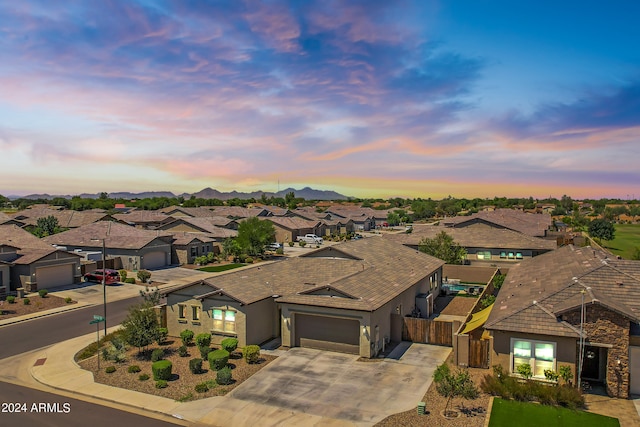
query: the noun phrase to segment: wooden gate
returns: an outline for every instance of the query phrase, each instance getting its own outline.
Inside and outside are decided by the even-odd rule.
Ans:
[[[482,368],[489,369],[489,356],[490,346],[489,348],[490,340],[477,340],[469,339],[469,359],[468,363],[469,367],[478,368]]]
[[[427,319],[406,317],[402,317],[403,326],[402,331],[402,340],[407,341],[447,346],[453,347],[453,323],[444,321],[435,321]]]

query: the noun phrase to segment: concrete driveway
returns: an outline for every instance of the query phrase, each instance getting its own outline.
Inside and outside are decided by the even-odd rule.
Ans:
[[[229,394],[231,398],[273,406],[292,411],[349,421],[364,425],[373,424],[392,414],[416,408],[432,381],[432,374],[436,367],[448,357],[451,348],[420,344],[402,343],[397,350],[398,355],[406,350],[396,361],[392,358],[364,362],[358,360],[358,356],[301,348],[293,348],[264,368]]]

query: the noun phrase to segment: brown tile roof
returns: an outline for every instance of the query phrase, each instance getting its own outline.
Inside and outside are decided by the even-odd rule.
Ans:
[[[469,216],[463,216],[448,218],[441,221],[443,225],[454,227],[465,227],[470,224],[480,221],[523,233],[524,234],[535,237],[544,237],[547,229],[553,224],[550,214],[533,214],[511,209],[497,209],[493,211],[482,211]]]
[[[377,309],[425,277],[430,275],[444,264],[441,260],[380,238],[376,237],[347,242],[319,249],[302,256],[213,277],[205,280],[206,284],[245,304],[249,304],[279,294],[278,302],[370,311]],[[346,297],[334,297],[319,295],[310,295],[303,292],[313,289],[320,289],[327,287]]]
[[[224,227],[235,221],[225,217],[214,216],[216,217],[180,217],[171,222],[167,223],[160,227],[160,229],[165,229],[169,230],[182,222],[188,224],[201,231],[219,238],[237,237],[237,231]]]
[[[46,256],[58,251],[59,250],[23,229],[14,225],[0,225],[0,245],[12,246],[20,249],[15,253],[19,256],[11,263],[17,264],[28,265]]]
[[[115,222],[109,221],[102,221],[46,237],[43,239],[46,243],[67,246],[87,247],[96,248],[102,247],[102,242],[93,240],[105,238],[105,246],[109,248],[128,249],[140,249],[148,245],[155,240],[159,238],[168,243],[172,240],[171,234],[163,231],[154,231],[141,229]]]
[[[102,220],[107,220],[111,217],[103,212],[84,211],[64,210],[53,209],[45,207],[39,207],[37,208],[24,210],[14,215],[17,218],[25,218],[20,220],[27,225],[36,226],[38,219],[52,216],[56,218],[60,227],[65,228],[76,228]]]
[[[293,216],[295,217],[264,217],[259,219],[269,221],[278,226],[291,230],[307,229],[316,227],[320,224],[320,220],[306,220],[302,218]]]
[[[215,216],[222,216],[232,218],[247,218],[259,216],[268,216],[271,214],[267,210],[259,208],[246,208],[239,206],[216,206],[212,208]]]
[[[557,246],[557,242],[550,240],[546,240],[507,229],[494,228],[483,224],[473,224],[468,226],[459,228],[454,228],[442,226],[418,225],[413,225],[413,233],[398,233],[385,235],[385,238],[410,246],[417,246],[422,239],[427,238],[433,238],[443,231],[452,237],[457,243],[466,248],[509,249],[554,250]]]
[[[175,217],[179,217],[184,215],[192,217],[205,217],[216,216],[211,209],[213,207],[191,207],[173,206],[159,209],[156,211],[164,214]]]
[[[172,220],[172,217],[161,212],[156,211],[140,210],[134,210],[128,213],[115,214],[111,216],[116,219],[130,224],[160,223],[164,223]]]
[[[598,304],[621,314],[635,322],[640,322],[640,262],[612,258],[610,254],[588,247],[579,248],[569,245],[550,253],[526,260],[511,267],[497,298],[493,309],[485,325],[486,329],[504,330],[534,333],[548,333],[552,335],[572,336],[565,323],[557,319],[555,323],[548,319],[550,315],[555,318],[566,312],[581,306],[584,292],[584,304]]]
[[[203,243],[212,243],[216,241],[216,237],[214,236],[202,233],[184,232],[172,232],[173,241],[173,245],[182,246],[192,243],[195,239]]]
[[[499,269],[495,267],[474,266],[466,265],[462,265],[444,264],[442,273],[443,278],[454,279],[458,279],[464,283],[475,283],[477,284],[481,283],[485,284],[489,282],[493,276]]]

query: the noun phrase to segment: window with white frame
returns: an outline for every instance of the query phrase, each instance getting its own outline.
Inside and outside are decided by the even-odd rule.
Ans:
[[[555,370],[556,343],[552,342],[536,341],[532,340],[511,338],[512,366],[512,373],[517,373],[518,366],[529,363],[534,377],[545,378],[544,370]]]
[[[232,310],[214,309],[212,310],[213,324],[213,329],[217,331],[232,333],[236,333],[236,312]]]

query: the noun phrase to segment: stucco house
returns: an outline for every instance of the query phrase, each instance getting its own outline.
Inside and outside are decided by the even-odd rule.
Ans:
[[[324,225],[318,220],[308,220],[297,217],[265,217],[260,219],[271,222],[274,226],[275,230],[275,237],[277,242],[296,242],[298,236],[303,236],[306,234],[315,234],[320,236],[324,235]]]
[[[542,238],[546,236],[548,231],[552,228],[553,224],[552,217],[548,214],[534,214],[512,209],[501,208],[489,211],[481,211],[469,216],[459,216],[442,219],[441,224],[447,227],[458,228],[463,228],[475,224],[484,224],[494,228],[501,228],[516,231],[529,236]]]
[[[315,250],[304,255],[270,263],[265,263],[165,290],[167,300],[166,317],[170,335],[178,336],[183,329],[190,329],[197,333],[208,332],[213,334],[213,341],[218,343],[226,337],[237,337],[240,345],[259,344],[280,336],[283,346],[307,347],[358,354],[363,357],[374,357],[392,337],[391,314],[410,315],[420,300],[439,293],[444,261],[377,237],[347,242]]]
[[[570,245],[522,262],[511,267],[484,327],[490,333],[492,342],[491,365],[499,364],[512,374],[516,374],[519,365],[527,363],[532,367],[534,378],[544,379],[544,370],[549,369],[556,371],[562,366],[570,366],[575,378],[604,385],[609,395],[626,399],[630,393],[640,393],[640,270],[640,262],[617,259],[608,253],[588,247],[575,247]]]
[[[154,231],[141,229],[111,221],[101,221],[95,223],[46,237],[42,239],[46,243],[63,247],[70,251],[95,252],[102,252],[103,238],[106,251],[106,259],[120,258],[122,267],[129,270],[148,269],[160,268],[171,264],[172,235],[166,232]]]
[[[35,291],[39,289],[51,289],[80,281],[80,256],[54,247],[16,225],[0,225],[0,286],[5,287],[6,292],[14,291],[18,288],[24,288],[28,291]]]
[[[455,228],[442,226],[414,225],[412,233],[403,233],[389,234],[384,237],[416,249],[424,238],[434,238],[443,231],[452,237],[454,241],[462,246],[467,251],[466,262],[472,265],[493,265],[505,267],[556,249],[557,245],[556,241],[533,237],[523,233],[504,228],[497,228],[481,223],[474,223],[461,228]]]

